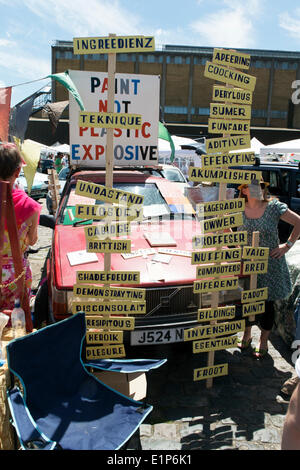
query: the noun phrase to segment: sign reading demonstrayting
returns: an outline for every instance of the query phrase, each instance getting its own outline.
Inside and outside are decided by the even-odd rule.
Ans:
[[[86,315],[85,320],[86,318],[86,328],[96,328],[103,329],[107,328],[111,330],[134,330],[135,326],[135,318],[127,317],[124,316],[120,317],[115,316],[109,317],[103,317],[94,315],[90,316]]]
[[[210,250],[206,250],[194,252],[192,253],[192,257],[191,264],[197,264],[214,263],[228,261],[233,261],[233,260],[237,261],[241,260],[242,250],[241,248],[230,248],[232,249]]]
[[[209,280],[204,280],[196,281],[194,282],[193,291],[195,293],[203,293],[224,290],[229,290],[238,289],[239,285],[238,284],[238,278],[237,278],[231,277],[233,278],[224,278]]]
[[[107,204],[90,205],[80,204],[75,205],[75,218],[85,219],[90,218],[94,220],[101,220],[105,219],[110,220],[123,220],[129,222],[135,220],[142,220],[143,216],[143,211],[141,206],[139,205],[136,207],[132,206],[128,207],[124,206],[114,206]]]
[[[72,306],[72,311],[74,314],[78,312],[83,312],[91,314],[146,314],[146,302],[142,301],[141,302],[133,301],[122,301],[121,303],[114,301],[110,302],[106,301],[81,302],[73,301]]]
[[[90,347],[86,347],[86,359],[106,358],[117,357],[123,357],[127,354],[125,354],[125,349],[123,344],[118,344],[120,345],[102,346]]]
[[[120,284],[140,284],[140,271],[127,272],[129,271],[76,271],[76,283],[98,283],[105,284],[103,283],[113,284],[111,283]]]
[[[209,378],[215,377],[224,376],[228,374],[228,364],[224,363],[224,364],[215,365],[197,369],[194,370],[194,381],[202,380],[206,380]]]
[[[236,321],[231,321],[226,323],[222,323],[213,325],[201,326],[189,329],[184,330],[184,341],[192,341],[196,339],[218,336],[222,336],[227,334],[231,334],[239,332],[244,331],[245,327],[245,320],[238,320]]]
[[[86,249],[88,253],[131,253],[131,239],[123,240],[118,240],[106,239],[102,241],[92,240],[93,241],[87,240]]]
[[[210,103],[210,118],[221,118],[226,119],[231,118],[247,120],[251,120],[251,106],[245,105],[234,105],[215,103]]]
[[[216,119],[208,118],[208,132],[212,134],[247,134],[247,136],[250,132],[250,120],[245,121],[239,120],[232,120],[232,121],[221,119]]]
[[[232,228],[241,226],[243,223],[243,214],[240,212],[232,214],[223,216],[224,217],[218,217],[200,221],[201,229],[203,233],[212,232],[222,230],[226,228]]]
[[[96,332],[92,331],[87,331],[86,336],[86,340],[87,344],[107,343],[114,344],[118,344],[123,343],[123,331],[113,331],[115,332],[107,331],[100,331]]]
[[[214,48],[213,55],[213,62],[218,64],[225,65],[235,68],[242,69],[249,69],[250,65],[250,60],[251,58],[249,54],[242,53],[235,51],[228,50],[219,48]]]
[[[192,245],[194,249],[201,248],[218,247],[222,246],[235,245],[246,245],[248,242],[247,235],[247,231],[239,231],[237,232],[228,232],[220,234],[210,234],[197,236],[193,237],[192,241]]]
[[[213,351],[231,348],[237,347],[236,346],[238,342],[238,338],[239,337],[235,336],[234,337],[230,336],[230,337],[212,339],[208,339],[200,341],[194,341],[193,344],[193,353],[200,353],[209,351]]]
[[[213,93],[212,98],[214,101],[227,102],[239,104],[247,104],[252,105],[253,93],[250,91],[246,91],[242,89],[238,88],[230,88],[225,86],[221,86],[215,85],[213,88]]]
[[[248,303],[243,305],[242,312],[243,317],[248,316],[250,316],[264,313],[265,311],[265,301],[260,301],[262,302]]]
[[[260,180],[262,175],[262,171],[253,171],[230,169],[205,169],[197,167],[189,167],[189,177],[190,181],[200,182],[204,181],[217,182],[222,182],[242,184],[250,184],[253,179],[256,179]]]
[[[136,194],[111,188],[98,184],[80,180],[78,180],[76,184],[75,190],[75,194],[106,202],[114,203],[119,204],[124,204],[129,206],[134,205],[143,205],[144,197]]]
[[[258,247],[244,246],[242,255],[243,259],[267,259],[269,256],[269,248],[265,247]]]
[[[204,216],[220,214],[227,213],[235,212],[244,211],[245,207],[245,198],[238,198],[240,199],[224,200],[214,201],[210,202],[202,203],[196,205],[196,212],[199,217]]]
[[[239,136],[223,137],[216,138],[206,139],[206,154],[213,153],[217,153],[250,148],[251,146],[250,136],[244,135]]]
[[[243,274],[247,275],[248,274],[263,274],[267,272],[268,268],[268,261],[260,261],[256,262],[246,261],[244,262],[243,263]]]
[[[245,89],[250,91],[254,91],[256,83],[256,77],[247,74],[239,71],[230,69],[224,66],[207,61],[205,65],[204,76],[211,79],[222,82]]]
[[[212,167],[212,168],[225,166],[242,165],[251,165],[255,163],[255,152],[242,152],[240,153],[233,153],[229,154],[227,153],[219,155],[211,155],[209,154],[201,156],[202,167],[207,168]]]
[[[214,308],[210,308],[198,309],[198,313],[197,320],[199,322],[203,322],[219,320],[226,320],[231,319],[235,317],[236,307],[235,305],[230,305],[232,306],[227,306]]]
[[[111,236],[119,237],[125,235],[131,234],[131,228],[130,223],[124,222],[119,223],[105,224],[100,224],[84,227],[85,236],[87,241],[94,241],[107,238]]]
[[[73,292],[74,296],[83,297],[85,298],[96,297],[115,299],[130,300],[145,300],[145,296],[146,292],[145,289],[140,289],[112,287],[100,287],[92,285],[82,284],[77,284],[73,286]]]
[[[244,303],[250,302],[254,300],[267,300],[268,296],[268,288],[266,287],[264,288],[255,289],[249,290],[244,290],[241,295],[241,302]]]
[[[113,37],[90,37],[78,38],[80,37],[73,38],[73,48],[74,54],[100,54],[128,52],[146,52],[155,50],[155,41],[153,36],[115,36]]]
[[[227,263],[225,264],[212,265],[202,266],[197,266],[196,275],[196,279],[201,279],[207,277],[216,277],[232,275],[240,275],[241,273],[241,263]]]
[[[116,129],[114,128],[127,129],[140,129],[142,125],[142,116],[137,114],[117,113],[101,113],[81,111],[79,115],[79,121],[78,125],[84,127],[92,127],[109,128]]]

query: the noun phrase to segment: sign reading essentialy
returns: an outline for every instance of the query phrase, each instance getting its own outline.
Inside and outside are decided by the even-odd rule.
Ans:
[[[107,128],[114,126],[114,146],[113,150],[114,164],[118,166],[140,166],[158,163],[158,133],[159,111],[159,76],[126,74],[115,73],[115,86],[114,115],[109,115],[107,107],[108,74],[104,72],[96,72],[69,70],[69,74],[79,93],[87,111],[82,113],[82,123],[79,127],[79,108],[71,93],[69,99],[70,127],[70,152],[71,164],[76,166],[105,167],[106,151],[106,142]],[[138,129],[128,128],[133,115],[140,115]],[[99,118],[105,127],[99,127]],[[111,125],[110,116],[113,123]]]

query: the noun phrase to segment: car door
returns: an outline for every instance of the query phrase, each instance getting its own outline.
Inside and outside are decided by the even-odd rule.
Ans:
[[[294,175],[293,180],[291,186],[291,209],[300,215],[300,170],[295,172],[291,172],[291,176],[292,174]]]

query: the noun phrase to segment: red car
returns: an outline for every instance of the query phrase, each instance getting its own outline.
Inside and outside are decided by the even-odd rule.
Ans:
[[[209,306],[211,294],[193,294],[193,283],[196,278],[196,266],[191,264],[192,238],[200,233],[200,224],[189,201],[184,197],[182,184],[171,182],[163,178],[147,175],[144,171],[132,170],[115,170],[113,176],[114,188],[144,196],[143,220],[131,222],[131,234],[127,235],[131,240],[131,254],[111,254],[111,271],[140,271],[140,284],[127,287],[146,288],[146,314],[135,314],[135,331],[124,331],[124,342],[133,345],[159,344],[183,341],[183,329],[197,325],[197,308]],[[49,311],[48,321],[55,322],[72,315],[72,303],[74,299],[73,287],[76,283],[76,271],[104,271],[104,253],[99,253],[91,255],[97,260],[71,266],[70,256],[74,256],[86,249],[85,226],[100,223],[75,218],[75,204],[101,204],[101,202],[74,194],[77,179],[105,185],[105,171],[97,170],[77,170],[69,175],[61,197],[59,208],[57,212],[51,253],[47,263],[47,268]],[[220,304],[227,305],[240,300],[240,289],[220,292]]]

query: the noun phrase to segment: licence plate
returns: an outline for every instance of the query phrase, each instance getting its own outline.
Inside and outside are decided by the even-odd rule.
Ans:
[[[182,342],[184,339],[184,328],[172,328],[168,329],[146,330],[139,330],[131,332],[131,338],[130,343],[133,347],[135,345],[154,344],[165,344],[169,343]]]

